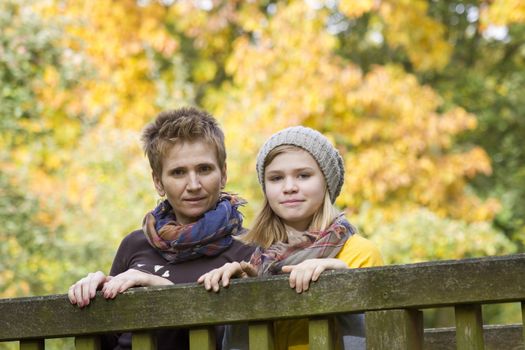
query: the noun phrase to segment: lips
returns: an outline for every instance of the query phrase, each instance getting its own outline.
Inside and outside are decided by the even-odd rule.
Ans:
[[[201,201],[206,199],[206,197],[196,197],[194,198],[188,198],[182,199],[186,202],[191,203],[197,203]]]
[[[280,204],[283,205],[288,206],[292,206],[297,205],[303,202],[304,202],[304,200],[298,199],[287,199],[289,200],[281,201]]]

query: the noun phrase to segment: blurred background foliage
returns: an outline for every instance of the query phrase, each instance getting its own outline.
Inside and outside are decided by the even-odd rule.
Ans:
[[[0,213],[0,296],[4,298],[65,292],[70,284],[91,270],[108,271],[118,243],[128,232],[140,226],[143,215],[157,203],[149,168],[139,143],[140,129],[161,110],[196,104],[218,117],[227,135],[229,181],[227,189],[250,200],[245,210],[247,227],[262,200],[254,169],[257,149],[273,131],[299,123],[318,129],[334,141],[346,160],[346,183],[336,205],[345,210],[363,234],[378,243],[387,263],[404,263],[524,252],[525,241],[525,151],[522,145],[525,132],[525,3],[520,0],[463,1],[445,0],[306,0],[270,1],[206,0],[181,1],[165,0],[76,1],[72,0],[5,0],[0,3]],[[514,311],[490,312],[493,319]]]

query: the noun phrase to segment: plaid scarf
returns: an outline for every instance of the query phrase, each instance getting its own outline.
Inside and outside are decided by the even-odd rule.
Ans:
[[[336,256],[342,248],[348,238],[356,233],[356,229],[347,221],[342,213],[334,221],[325,231],[305,231],[295,243],[276,242],[266,249],[260,247],[256,249],[251,258],[250,263],[257,268],[259,276],[280,274],[283,266],[297,264],[307,259],[316,258],[332,258]]]
[[[232,235],[236,235],[242,232],[242,215],[237,208],[247,202],[229,193],[222,193],[216,207],[206,212],[203,217],[194,223],[183,225],[178,224],[173,210],[168,200],[164,200],[152,211],[147,214],[143,221],[143,231],[150,245],[158,250],[163,257],[170,263],[178,263],[198,258],[202,256],[216,256],[229,247],[233,241]]]

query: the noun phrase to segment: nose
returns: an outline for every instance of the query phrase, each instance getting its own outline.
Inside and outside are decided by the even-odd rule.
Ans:
[[[198,175],[199,174],[193,173],[195,172],[190,172],[188,175],[187,191],[196,191],[200,189],[201,187],[200,179]]]
[[[297,186],[295,181],[293,177],[286,177],[284,182],[283,185],[283,192],[286,193],[292,193],[297,191]]]

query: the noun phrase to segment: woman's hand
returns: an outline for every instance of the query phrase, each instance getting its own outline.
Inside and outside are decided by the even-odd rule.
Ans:
[[[115,276],[107,281],[102,288],[103,296],[107,299],[111,299],[116,298],[117,294],[122,293],[131,287],[140,286],[153,286],[172,285],[173,283],[167,279],[159,276],[134,269],[130,269]]]
[[[317,281],[321,273],[326,270],[335,269],[347,269],[348,267],[342,260],[331,258],[320,258],[318,259],[308,259],[296,265],[291,265],[283,266],[282,271],[286,273],[290,273],[289,282],[291,288],[295,288],[296,292],[300,293],[308,290],[310,281]]]
[[[237,262],[227,263],[221,267],[213,270],[199,277],[197,281],[198,283],[203,284],[206,290],[213,290],[214,292],[218,292],[220,288],[219,284],[222,280],[222,287],[228,287],[231,277],[239,277],[243,278],[248,277],[252,277],[257,275],[257,271],[250,263],[244,262]]]
[[[68,291],[68,297],[71,303],[78,306],[82,308],[83,307],[89,305],[90,299],[94,298],[98,289],[105,283],[111,279],[111,276],[106,276],[102,271],[98,271],[94,273],[90,273],[85,277],[81,279],[71,286]]]

